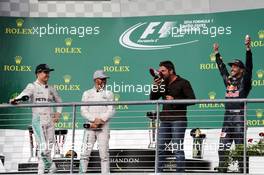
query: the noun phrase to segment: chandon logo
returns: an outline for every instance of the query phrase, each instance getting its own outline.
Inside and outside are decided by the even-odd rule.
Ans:
[[[169,42],[165,39],[169,37],[171,33],[171,29],[175,26],[176,22],[170,22],[166,21],[168,22],[150,22],[142,34],[139,38],[140,39],[134,39],[136,35],[134,35],[141,31],[147,24],[147,22],[140,23],[136,24],[128,29],[121,35],[119,39],[119,43],[124,47],[131,49],[140,50],[150,50],[167,49],[176,46],[197,42],[199,40],[193,40],[181,42],[176,42],[175,44],[175,37],[172,42],[171,39]],[[135,41],[132,40],[137,40]]]

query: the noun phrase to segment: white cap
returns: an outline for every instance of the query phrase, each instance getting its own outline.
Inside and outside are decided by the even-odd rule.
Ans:
[[[93,79],[95,79],[99,78],[100,79],[109,78],[109,76],[107,76],[103,70],[97,70],[94,72]]]

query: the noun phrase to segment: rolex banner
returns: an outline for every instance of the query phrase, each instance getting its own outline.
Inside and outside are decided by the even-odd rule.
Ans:
[[[111,18],[30,18],[0,17],[0,38],[0,76],[0,103],[6,103],[20,93],[28,83],[35,81],[35,68],[37,64],[46,63],[56,70],[50,74],[49,83],[58,91],[64,102],[80,102],[84,91],[93,87],[93,72],[98,69],[103,69],[110,77],[107,88],[113,91],[116,101],[148,100],[153,79],[148,72],[151,67],[158,69],[159,61],[170,60],[175,64],[177,74],[191,82],[197,99],[223,99],[225,92],[224,84],[216,65],[215,58],[212,52],[212,44],[218,41],[225,64],[236,57],[245,62],[245,52],[244,39],[246,34],[250,34],[252,41],[253,63],[254,67],[253,72],[252,88],[249,98],[264,98],[264,27],[263,23],[264,9],[253,10],[219,13],[188,15]],[[219,103],[211,104],[197,104],[188,108],[188,127],[198,127],[209,128],[222,126],[224,110],[224,104]],[[147,117],[143,117],[147,111],[156,110],[154,105],[138,106],[120,105],[116,107],[117,112],[110,127],[122,129],[147,129],[149,126]],[[30,125],[32,116],[30,109],[14,108],[0,109],[0,128],[26,129]],[[249,104],[247,113],[248,119],[248,126],[264,126],[263,104]],[[63,114],[60,121],[57,125],[58,128],[71,128],[72,108],[68,107],[63,109]],[[78,108],[76,128],[82,128],[83,119]]]

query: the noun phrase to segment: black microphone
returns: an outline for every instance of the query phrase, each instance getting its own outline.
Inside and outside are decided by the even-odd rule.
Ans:
[[[25,96],[20,97],[22,98],[16,99],[13,101],[17,102],[24,101],[28,101],[29,100],[29,96],[25,95]]]
[[[83,127],[87,129],[88,129],[92,126],[90,125],[92,124],[87,123],[83,124]]]
[[[12,102],[11,100],[11,104],[17,104],[18,102],[27,101],[29,100],[29,96],[25,95],[25,96],[20,97],[22,98],[14,99]]]
[[[25,95],[25,96],[20,97],[22,98],[16,99],[14,100],[16,101],[28,101],[29,100],[29,96]]]

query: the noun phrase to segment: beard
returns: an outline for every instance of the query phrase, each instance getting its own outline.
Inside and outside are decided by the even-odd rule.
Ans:
[[[171,76],[169,75],[167,76],[162,76],[162,80],[163,79],[165,84],[169,84],[170,80],[171,80]]]

